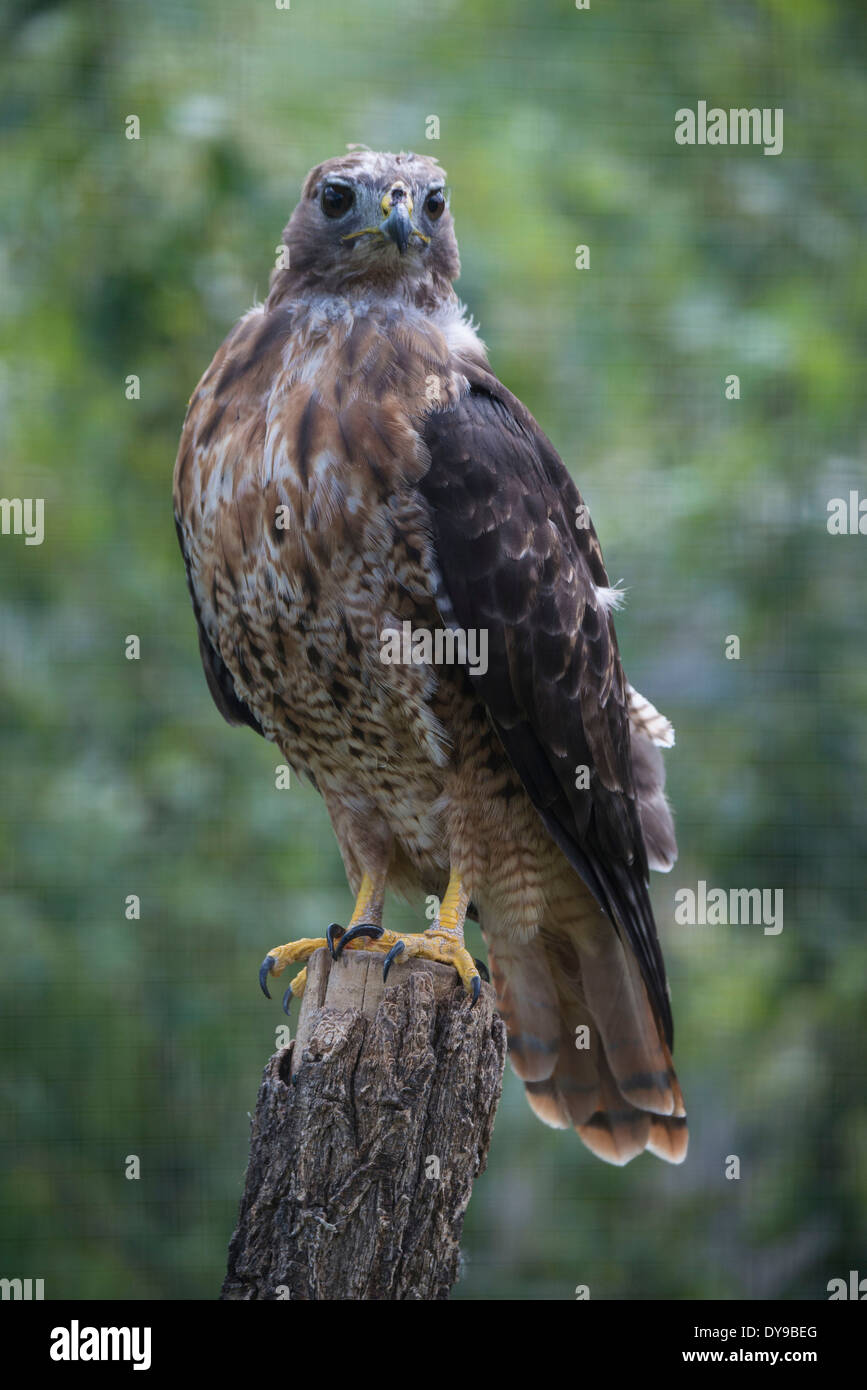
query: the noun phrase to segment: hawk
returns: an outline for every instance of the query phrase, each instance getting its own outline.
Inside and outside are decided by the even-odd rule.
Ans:
[[[311,170],[282,238],[285,250],[264,301],[244,315],[226,339],[190,399],[175,466],[174,506],[207,683],[223,717],[262,734],[323,796],[356,902],[348,927],[270,949],[260,971],[261,986],[320,947],[381,951],[385,974],[399,955],[450,963],[475,1001],[484,969],[463,944],[467,913],[481,924],[514,1068],[538,1117],[552,1126],[573,1127],[594,1155],[620,1165],[645,1150],[676,1163],[687,1153],[686,1111],[671,1059],[672,1022],[665,970],[648,893],[648,866],[668,870],[677,855],[659,748],[674,742],[670,725],[624,678],[612,618],[620,594],[609,583],[598,540],[574,481],[530,413],[495,377],[475,328],[453,289],[459,258],[443,170],[431,158],[354,149]],[[385,889],[438,898],[439,914],[424,933],[396,934],[382,922]],[[284,1007],[304,989],[303,969],[285,992]]]

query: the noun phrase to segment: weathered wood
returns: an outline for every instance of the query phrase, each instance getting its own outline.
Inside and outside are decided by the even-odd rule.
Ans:
[[[474,1008],[451,968],[417,960],[393,963],[387,987],[382,984],[382,954],[351,950],[335,965],[323,949],[311,958],[297,1037],[268,1062],[258,1096],[245,1188],[221,1297],[226,1300],[442,1300],[459,1274],[461,1230],[474,1179],[484,1169],[502,1084],[507,1038],[488,985]]]

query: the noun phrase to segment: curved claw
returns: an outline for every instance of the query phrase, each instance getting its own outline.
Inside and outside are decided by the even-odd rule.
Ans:
[[[487,966],[484,961],[474,957],[474,963],[479,972],[481,977],[485,982],[490,983],[490,974]]]
[[[363,936],[378,940],[384,933],[384,928],[375,924],[361,923],[348,929],[340,939],[335,952],[333,952],[335,960],[339,958],[346,946],[354,939]]]
[[[472,981],[472,996],[471,1007],[475,1006],[480,996],[481,990],[481,978],[477,974]]]
[[[406,950],[404,941],[399,941],[391,947],[386,956],[383,965],[383,981],[386,981],[393,961]]]
[[[275,961],[274,957],[270,954],[265,957],[259,969],[259,981],[262,991],[266,998],[271,998],[266,982],[269,974],[272,972]]]
[[[282,1006],[283,1011],[288,1017],[290,1009],[290,1005],[293,997],[293,991],[291,983],[286,990],[283,997]]]
[[[344,928],[337,923],[333,923],[328,926],[326,933],[326,939],[331,956],[334,961],[338,958],[338,951],[335,950],[335,940],[339,940],[342,936],[344,932]]]

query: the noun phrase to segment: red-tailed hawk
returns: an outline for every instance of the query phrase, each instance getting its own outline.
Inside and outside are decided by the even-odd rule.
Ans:
[[[460,265],[442,170],[430,158],[356,151],[315,167],[284,233],[285,265],[273,273],[268,299],[243,316],[217,353],[190,401],[175,469],[174,503],[207,682],[225,719],[257,729],[322,793],[357,901],[348,928],[271,949],[262,965],[261,984],[318,948],[381,950],[386,971],[399,954],[452,963],[475,998],[481,976],[462,939],[466,912],[478,915],[514,1065],[536,1113],[551,1126],[573,1127],[597,1156],[620,1165],[645,1149],[676,1163],[687,1152],[685,1110],[671,1061],[672,1023],[664,967],[647,888],[648,865],[667,870],[676,853],[658,746],[673,741],[667,721],[625,682],[611,616],[617,600],[578,490],[531,414],[493,375],[483,347],[452,287]],[[398,935],[381,926],[385,888],[440,898],[439,917],[423,934]],[[303,970],[283,1001],[303,990]]]

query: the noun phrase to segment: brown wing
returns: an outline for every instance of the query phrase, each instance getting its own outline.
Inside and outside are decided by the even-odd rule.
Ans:
[[[231,474],[249,472],[250,461],[263,453],[265,426],[263,400],[279,368],[282,348],[291,330],[291,318],[284,309],[265,315],[260,307],[244,316],[224,341],[189,402],[173,477],[175,521],[198,629],[200,653],[209,689],[220,714],[232,725],[247,725],[263,735],[262,725],[243,698],[221,650],[226,632],[220,616],[239,577],[238,536],[244,549],[244,517],[224,536],[212,519],[220,509],[203,504],[206,495],[220,489],[222,478]],[[232,612],[237,617],[238,605],[231,603]]]
[[[437,596],[445,622],[466,629],[488,629],[488,670],[472,680],[485,701],[504,748],[551,835],[633,949],[669,1046],[672,1040],[672,1023],[663,962],[647,889],[648,869],[632,772],[627,691],[613,626],[596,589],[609,586],[596,533],[584,520],[582,499],[559,457],[529,413],[491,374],[474,371],[470,391],[454,408],[430,415],[423,429],[432,464],[420,487],[432,510],[436,554],[441,576]],[[577,767],[589,767],[589,788],[576,787]]]
[[[175,521],[177,534],[185,566],[188,587],[191,597],[198,630],[199,649],[207,684],[217,709],[230,725],[247,725],[263,736],[264,732],[259,721],[239,695],[231,674],[220,654],[209,638],[202,621],[200,604],[197,596],[190,556],[180,519],[176,514]]]

